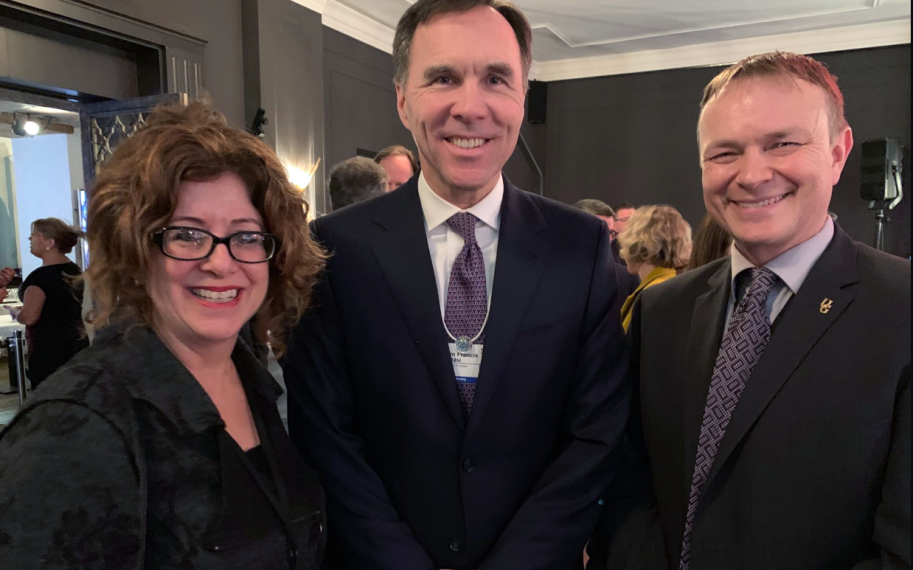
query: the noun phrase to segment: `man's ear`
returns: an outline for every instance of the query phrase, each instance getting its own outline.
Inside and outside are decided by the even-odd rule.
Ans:
[[[405,86],[398,83],[395,86],[397,102],[397,110],[402,123],[406,129],[411,131],[411,127],[409,123],[408,116],[405,109],[406,104],[405,97]]]
[[[836,185],[839,181],[842,172],[853,145],[853,136],[851,128],[846,125],[833,140],[831,146],[832,168],[832,184]]]

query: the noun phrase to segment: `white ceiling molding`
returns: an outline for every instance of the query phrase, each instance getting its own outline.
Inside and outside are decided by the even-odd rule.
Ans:
[[[887,22],[792,33],[695,45],[676,48],[643,51],[603,56],[533,63],[530,78],[542,81],[554,81],[692,67],[729,64],[750,55],[777,50],[811,54],[911,43],[911,19],[906,19]]]
[[[692,34],[713,31],[726,30],[741,27],[783,22],[790,22],[801,19],[819,17],[862,11],[868,11],[877,7],[881,0],[870,0],[871,4],[869,5],[803,13],[786,16],[760,19],[740,22],[683,29],[677,29],[655,33],[621,37],[609,39],[575,43],[569,40],[566,35],[549,23],[531,26],[535,29],[547,29],[569,47],[574,48],[601,46],[626,42],[686,34]]]
[[[327,0],[292,0],[293,2],[303,6],[319,14],[323,14],[324,10]]]
[[[322,14],[322,23],[328,27],[387,53],[391,54],[395,31],[387,26],[335,0],[326,0],[326,5]]]

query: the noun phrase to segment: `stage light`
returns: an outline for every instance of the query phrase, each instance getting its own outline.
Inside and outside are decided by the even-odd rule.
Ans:
[[[37,135],[41,129],[38,123],[31,120],[27,120],[24,124],[23,128],[26,134],[30,136]]]

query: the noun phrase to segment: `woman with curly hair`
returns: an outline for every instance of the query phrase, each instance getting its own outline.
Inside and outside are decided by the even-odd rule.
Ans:
[[[627,298],[621,310],[623,328],[627,331],[631,321],[634,303],[642,291],[672,278],[685,269],[688,263],[692,247],[690,226],[676,209],[667,205],[640,206],[629,218],[624,231],[619,234],[618,238],[620,253],[626,264],[629,272],[640,277],[641,282],[637,289]]]
[[[309,235],[306,204],[273,151],[255,137],[227,126],[224,117],[201,102],[185,107],[163,107],[150,114],[147,125],[120,146],[102,168],[90,196],[87,220],[93,307],[88,321],[96,328],[95,342],[52,376],[0,436],[0,559],[9,568],[158,569],[317,569],[323,553],[325,517],[324,496],[315,476],[288,440],[275,404],[281,389],[239,336],[241,328],[256,315],[257,335],[282,355],[285,331],[305,310],[325,254]]]

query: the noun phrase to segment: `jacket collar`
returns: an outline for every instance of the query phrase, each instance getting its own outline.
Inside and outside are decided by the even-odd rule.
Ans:
[[[98,350],[103,369],[126,387],[133,399],[143,401],[157,409],[182,430],[197,433],[224,428],[225,424],[212,401],[196,379],[148,326],[131,322],[122,322],[103,328],[97,333],[93,347]],[[244,343],[239,338],[231,356],[246,391],[266,404],[273,405],[283,390]]]

